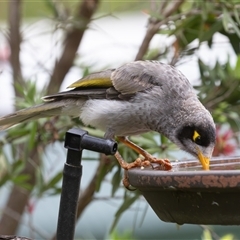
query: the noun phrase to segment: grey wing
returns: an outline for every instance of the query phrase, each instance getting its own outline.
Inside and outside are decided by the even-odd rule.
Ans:
[[[134,94],[141,91],[144,91],[156,86],[160,87],[165,90],[167,88],[170,90],[174,85],[174,89],[178,85],[182,87],[185,86],[192,88],[190,84],[186,77],[178,70],[170,65],[165,64],[157,61],[135,61],[137,62],[132,62],[124,65],[118,68],[111,74],[111,78],[113,83],[114,88],[123,95],[129,95]]]
[[[150,89],[156,86],[161,88],[163,92],[171,94],[173,96],[180,93],[184,95],[187,94],[186,88],[192,90],[190,83],[182,73],[173,67],[169,65],[155,61],[136,61],[134,62],[128,63],[118,68],[105,71],[101,81],[98,81],[99,73],[93,74],[78,81],[72,84],[70,87],[76,87],[73,90],[62,92],[49,96],[43,98],[44,101],[51,101],[66,98],[101,99],[105,99],[128,100],[137,93]]]
[[[69,98],[88,99],[102,99],[106,98],[106,91],[108,88],[77,88],[72,90],[60,92],[52,95],[46,96],[45,95],[42,99],[46,102],[52,101]]]
[[[152,64],[143,61],[139,61],[126,64],[118,68],[105,71],[103,73],[107,72],[109,79],[110,84],[105,88],[100,87],[100,81],[96,81],[99,77],[102,72],[93,74],[79,80],[71,85],[69,86],[76,88],[69,91],[62,92],[48,96],[43,97],[43,101],[52,101],[61,99],[66,98],[90,98],[94,99],[105,98],[112,99],[125,100],[130,98],[136,94],[137,92],[145,90],[153,86],[151,78],[154,78],[154,73],[150,74]]]
[[[153,84],[156,73],[155,75],[153,71],[154,66],[148,62],[144,61],[138,61],[134,62],[128,63],[118,68],[111,74],[111,78],[113,83],[114,88],[123,95],[134,94],[140,91],[142,91],[150,88],[155,84]]]

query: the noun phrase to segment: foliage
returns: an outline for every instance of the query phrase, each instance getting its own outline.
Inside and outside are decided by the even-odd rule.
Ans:
[[[240,53],[239,52],[239,45],[238,45],[240,36],[239,25],[240,24],[239,17],[239,3],[232,1],[211,2],[207,1],[186,1],[181,8],[181,12],[178,17],[173,15],[172,18],[176,17],[175,21],[169,21],[166,27],[163,27],[158,33],[168,34],[170,36],[175,36],[175,41],[173,45],[175,49],[175,57],[181,57],[194,54],[201,46],[203,44],[207,43],[210,48],[213,46],[214,40],[214,36],[216,33],[220,33],[226,36],[229,40],[236,54]],[[196,46],[193,45],[194,40],[198,40]]]
[[[216,239],[213,232],[208,229],[204,229],[202,236],[202,240],[212,240]],[[231,234],[227,234],[221,237],[218,237],[217,235],[217,239],[222,240],[233,240],[235,239],[234,235]]]
[[[239,85],[240,81],[239,67],[240,61],[240,57],[238,56],[235,66],[231,66],[229,61],[223,64],[221,64],[217,61],[213,67],[207,66],[204,62],[199,59],[199,65],[201,84],[195,88],[200,92],[199,96],[201,100],[210,111],[212,112],[215,122],[221,124],[228,122],[235,131],[240,128],[239,121],[239,117],[238,113],[240,109],[240,104],[239,99],[240,89]]]
[[[126,232],[122,234],[118,233],[117,231],[113,231],[111,234],[109,239],[112,240],[125,240],[123,239],[130,240],[134,240],[134,238],[133,238],[131,233],[130,232]]]

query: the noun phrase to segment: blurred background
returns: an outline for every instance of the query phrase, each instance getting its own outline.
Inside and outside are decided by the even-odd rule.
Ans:
[[[88,73],[108,68],[116,68],[127,62],[143,59],[155,60],[174,65],[183,72],[194,86],[200,99],[213,115],[217,128],[217,142],[213,156],[239,155],[239,134],[240,122],[239,118],[240,74],[239,40],[240,36],[240,2],[232,0],[220,1],[116,1],[112,0],[106,1],[95,0],[71,1],[48,0],[40,1],[0,1],[0,117],[17,109],[28,107],[41,102],[42,96],[64,90],[72,83]],[[102,137],[103,133],[97,129],[83,126],[79,120],[66,117],[57,117],[49,119],[41,119],[18,126],[0,134],[0,234],[16,234],[36,239],[55,239],[61,188],[62,171],[66,156],[66,151],[63,146],[65,132],[74,126],[83,128],[93,135]],[[159,219],[138,191],[130,192],[124,189],[121,182],[123,172],[113,157],[101,155],[84,150],[83,174],[79,199],[78,216],[75,239],[240,239],[239,226],[205,226],[184,224],[182,227],[172,223],[164,223]],[[153,132],[131,138],[138,144],[156,156],[167,157],[171,160],[190,158],[187,154],[180,151],[164,137]],[[131,161],[137,157],[135,153],[119,144],[119,149],[124,158]]]

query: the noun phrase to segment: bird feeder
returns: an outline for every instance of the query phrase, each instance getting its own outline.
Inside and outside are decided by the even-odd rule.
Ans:
[[[160,219],[166,222],[171,222],[179,224],[187,223],[192,224],[228,225],[240,225],[240,212],[239,208],[240,196],[240,157],[230,157],[226,158],[215,158],[211,160],[210,171],[204,171],[197,160],[187,161],[179,161],[172,164],[173,167],[171,171],[162,171],[151,168],[146,168],[142,169],[138,168],[128,170],[127,174],[131,185],[136,188],[139,189],[152,208]]]

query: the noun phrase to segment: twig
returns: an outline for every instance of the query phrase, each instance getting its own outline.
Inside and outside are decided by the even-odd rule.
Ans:
[[[224,92],[224,93],[217,97],[216,97],[204,105],[208,108],[206,109],[213,109],[215,105],[221,102],[232,94],[238,85],[239,85],[237,81],[235,82],[234,83],[230,85],[229,89]]]
[[[63,52],[60,58],[56,63],[53,72],[48,88],[47,94],[51,94],[57,92],[63,81],[67,73],[72,66],[75,58],[75,56],[84,33],[90,21],[92,16],[95,12],[98,6],[99,0],[84,0],[80,5],[75,18],[77,21],[77,25],[73,24],[72,29],[68,31],[65,39]]]
[[[8,40],[11,50],[10,61],[13,72],[13,82],[18,84],[20,85],[24,84],[21,70],[21,66],[19,57],[20,53],[20,47],[21,41],[22,41],[20,32],[21,14],[21,0],[13,0],[9,1],[9,8],[8,6],[9,12],[8,16],[9,26],[9,33]],[[15,94],[16,96],[20,96],[20,92],[15,89]]]
[[[169,2],[169,3],[166,7],[163,3],[163,5],[165,8],[160,10],[162,11],[161,13],[162,17],[160,17],[164,20],[159,20],[151,21],[151,19],[150,19],[148,28],[144,38],[137,54],[135,58],[135,60],[141,60],[147,51],[149,46],[150,42],[155,34],[157,33],[160,27],[161,26],[169,21],[168,17],[172,14],[183,4],[184,0],[178,0],[180,1],[175,1]]]

